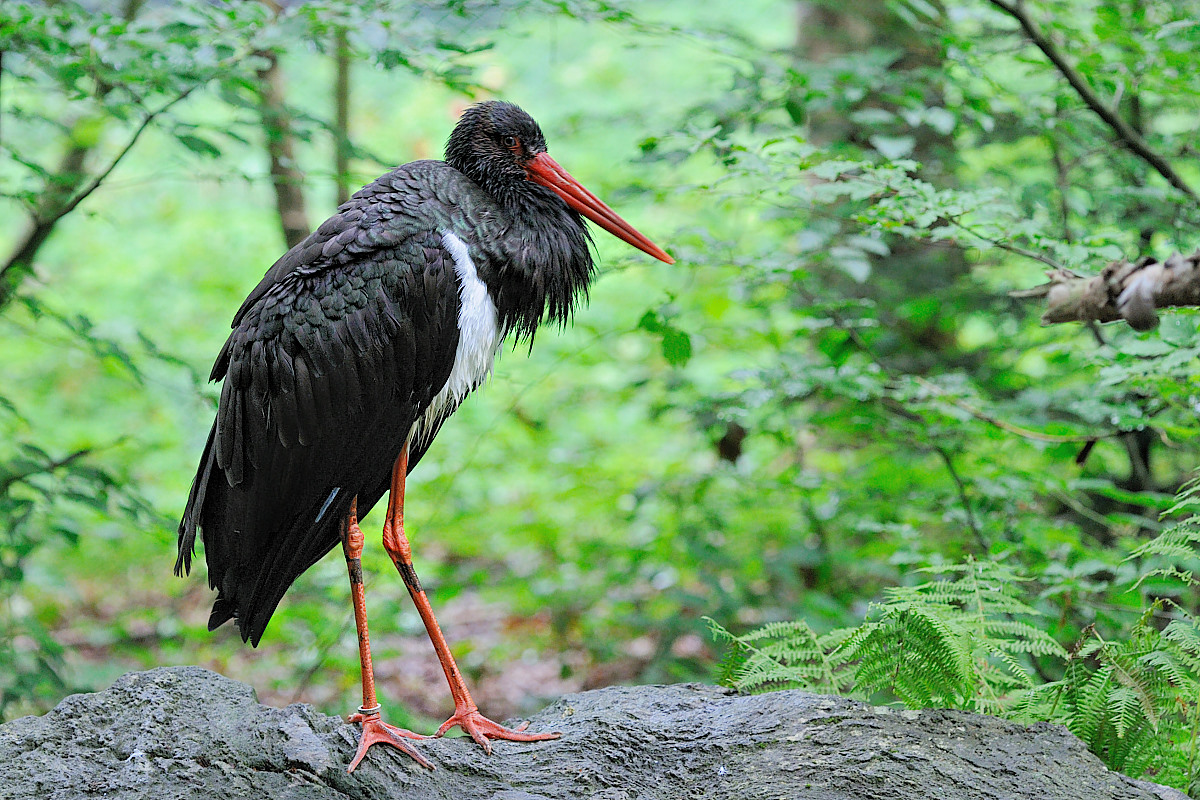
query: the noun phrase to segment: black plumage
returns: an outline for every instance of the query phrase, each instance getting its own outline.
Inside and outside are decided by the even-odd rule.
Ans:
[[[405,479],[456,406],[486,378],[505,335],[530,341],[542,321],[565,323],[586,291],[594,269],[582,216],[667,264],[673,260],[569,175],[548,154],[538,125],[515,105],[493,101],[469,108],[448,140],[446,162],[420,161],[398,168],[364,188],[313,233],[274,264],[239,309],[210,377],[223,381],[220,403],[179,528],[177,574],[189,571],[197,534],[203,537],[210,584],[218,593],[209,621],[210,630],[234,618],[244,639],[257,644],[282,595],[297,577],[341,541],[349,578],[362,670],[363,705],[349,719],[362,725],[351,772],[374,744],[387,744],[432,767],[408,740],[423,737],[384,722],[375,689],[361,563],[365,537],[356,519],[391,492],[381,541],[414,602],[449,684],[456,710],[434,736],[457,725],[489,753],[489,740],[546,741],[560,734],[505,727],[483,716],[475,705],[416,573],[403,521]]]
[[[243,638],[255,644],[291,582],[339,543],[339,528],[356,496],[359,515],[365,515],[387,490],[391,469],[414,425],[449,379],[459,339],[460,282],[443,237],[449,231],[464,242],[496,308],[500,332],[531,340],[541,321],[565,322],[584,294],[594,271],[584,222],[557,193],[531,180],[521,163],[545,151],[545,141],[535,122],[514,105],[495,102],[476,105],[464,115],[447,145],[447,162],[417,161],[389,172],[358,192],[316,231],[277,261],[243,303],[209,377],[224,381],[218,409],[179,528],[176,574],[188,572],[198,531],[203,538],[210,585],[218,591],[208,628],[235,619]],[[408,469],[416,467],[451,405],[410,446]]]

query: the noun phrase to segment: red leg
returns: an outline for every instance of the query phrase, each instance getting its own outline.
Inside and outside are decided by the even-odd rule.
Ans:
[[[360,652],[363,703],[357,713],[350,715],[349,721],[362,723],[362,731],[357,751],[347,771],[353,773],[371,745],[379,743],[391,745],[406,753],[424,767],[434,769],[433,765],[404,740],[407,739],[422,739],[427,737],[384,723],[381,718],[381,708],[376,698],[366,612],[361,561],[364,538],[357,521],[355,498],[348,517],[342,526],[342,541],[349,574]]]
[[[433,734],[438,737],[457,724],[490,755],[491,749],[488,739],[502,739],[522,741],[533,741],[559,738],[560,733],[523,733],[526,723],[515,729],[509,729],[481,715],[468,690],[435,617],[425,591],[421,587],[411,559],[411,548],[404,531],[403,520],[404,490],[407,471],[408,449],[405,445],[394,466],[387,513],[383,533],[383,544],[400,574],[421,617],[445,674],[455,703],[455,713]]]

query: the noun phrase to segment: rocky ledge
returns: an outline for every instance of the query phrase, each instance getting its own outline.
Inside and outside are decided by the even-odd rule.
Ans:
[[[977,800],[1142,799],[1187,800],[1180,792],[1111,772],[1063,727],[1046,724],[1024,725],[959,711],[906,712],[792,691],[746,697],[705,685],[617,687],[565,696],[530,719],[532,731],[560,730],[562,739],[533,743],[496,742],[490,757],[468,740],[446,738],[415,743],[437,768],[429,771],[391,749],[376,746],[353,774],[345,772],[357,739],[357,728],[300,704],[281,709],[259,705],[252,688],[195,666],[127,674],[105,691],[68,697],[46,716],[18,719],[0,727],[0,798],[147,800],[173,798],[371,798],[509,800],[690,800],[726,798]]]

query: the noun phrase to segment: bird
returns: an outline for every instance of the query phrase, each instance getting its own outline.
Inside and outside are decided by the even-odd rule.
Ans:
[[[481,715],[467,688],[416,573],[403,520],[405,478],[427,452],[437,432],[468,395],[488,379],[504,340],[531,343],[541,324],[567,325],[596,274],[591,235],[584,218],[667,265],[675,260],[574,179],[549,155],[543,131],[531,116],[515,104],[492,99],[466,108],[448,138],[444,160],[418,160],[393,169],[355,193],[337,212],[275,262],[234,314],[230,333],[211,370],[210,381],[222,381],[218,405],[178,529],[176,575],[189,574],[199,535],[215,599],[208,622],[209,631],[233,620],[243,640],[256,647],[289,586],[340,543],[347,566],[359,644],[363,703],[347,720],[362,724],[358,746],[347,771],[354,771],[374,743],[394,746],[425,767],[433,766],[409,741],[431,738],[385,723],[375,690],[361,564],[365,537],[358,522],[388,493],[382,541],[421,617],[448,682],[456,710],[432,736],[458,725],[488,754],[491,739],[538,741],[560,736],[505,727]]]

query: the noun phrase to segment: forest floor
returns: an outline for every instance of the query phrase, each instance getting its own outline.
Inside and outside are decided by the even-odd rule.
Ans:
[[[307,702],[328,713],[349,713],[358,703],[358,671],[350,617],[323,657],[300,664],[293,646],[268,632],[257,649],[241,643],[231,625],[207,635],[203,631],[213,595],[201,581],[192,581],[183,592],[170,598],[141,586],[120,594],[87,586],[76,586],[78,601],[63,608],[53,635],[65,648],[70,675],[92,676],[93,688],[100,688],[123,673],[152,666],[195,664],[254,685],[263,704],[281,707],[294,702]],[[438,618],[468,680],[474,698],[488,716],[501,720],[532,712],[563,694],[636,680],[656,648],[650,638],[634,639],[618,658],[599,663],[587,654],[555,645],[547,616],[521,617],[499,602],[483,599],[479,591],[466,590],[436,606]],[[381,702],[395,713],[410,715],[412,726],[435,725],[453,710],[445,679],[424,631],[385,633],[373,637],[375,675]],[[165,629],[157,620],[175,618],[183,623],[181,630]]]

